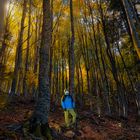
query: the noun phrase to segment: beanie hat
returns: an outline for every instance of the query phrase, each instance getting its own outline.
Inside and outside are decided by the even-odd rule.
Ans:
[[[69,95],[69,91],[67,89],[65,92],[65,95]]]

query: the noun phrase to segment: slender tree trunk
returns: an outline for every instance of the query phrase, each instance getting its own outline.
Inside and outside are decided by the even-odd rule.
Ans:
[[[19,83],[21,79],[18,80],[18,78],[20,78],[22,74],[22,47],[23,39],[24,27],[24,23],[26,15],[27,5],[27,0],[24,0],[23,9],[23,11],[22,16],[20,29],[18,43],[16,53],[15,64],[13,77],[11,91],[11,95],[14,95],[16,92],[17,83],[19,80]]]
[[[0,48],[0,64],[1,66],[4,60],[7,46],[6,42],[7,34],[9,30],[9,20],[10,20],[9,16],[7,16],[5,22],[5,27],[2,28],[5,28],[1,30],[3,30],[3,35],[2,39],[3,37],[2,42],[2,46]],[[8,12],[9,14],[9,11]],[[2,22],[2,21],[1,20],[1,22]],[[1,38],[1,37],[0,36],[0,38]],[[0,39],[0,41],[1,41],[1,40]]]
[[[90,93],[90,81],[89,72],[90,68],[89,63],[89,56],[88,49],[87,40],[87,36],[84,37],[84,33],[82,32],[83,33],[78,32],[79,38],[79,42],[81,42],[80,45],[82,53],[82,55],[83,57],[86,70],[87,85],[87,92]]]
[[[105,64],[104,60],[105,61],[103,57],[103,50],[102,49],[100,37],[99,38],[99,48],[101,60],[103,68],[103,73],[104,77],[103,75],[103,79],[102,83],[103,81],[104,92],[106,107],[106,109],[107,115],[111,115],[111,109],[109,101],[109,91],[110,93],[109,86],[108,77],[107,77]],[[98,32],[100,36],[99,24],[97,25],[98,27]]]
[[[9,30],[9,17],[7,17],[5,23],[4,31],[3,35],[2,44],[1,45],[3,46],[0,46],[0,74],[1,76],[4,71],[5,71],[4,67],[5,68],[4,66],[6,65],[5,61],[6,62],[5,60],[7,55],[6,56],[7,52],[6,49],[7,51],[7,45],[6,41],[7,37],[7,34]],[[1,39],[0,42],[1,44]]]
[[[63,95],[65,84],[65,82],[64,79],[65,81],[64,76],[64,58],[65,60],[64,55],[64,47],[62,45],[62,52],[61,50],[62,58],[62,93]]]
[[[75,67],[74,60],[74,44],[75,38],[74,25],[73,10],[73,0],[70,0],[70,17],[71,21],[70,19],[71,23],[71,40],[69,49],[70,55],[70,65],[69,72],[70,70],[69,74],[70,88],[70,92],[73,96],[74,92],[74,71]]]
[[[88,94],[92,93],[90,91],[90,78],[89,73],[89,69],[86,69],[87,81]]]
[[[80,79],[79,66],[79,61],[76,67],[77,81],[77,95],[76,93],[77,96],[76,97],[78,100],[81,106],[83,105],[82,102],[82,98],[81,94],[82,96],[81,91],[81,87],[80,89],[81,86]]]
[[[66,89],[68,88],[68,71],[66,67],[66,77],[65,81]]]
[[[131,35],[133,42],[135,48],[140,59],[140,37],[139,33],[140,27],[140,23],[134,9],[131,1],[125,0],[121,0],[124,7],[127,18],[127,19],[129,26],[131,34]]]
[[[99,92],[99,84],[98,73],[96,69],[94,71],[95,76],[95,80],[96,94],[96,100],[97,112],[99,118],[101,115],[101,106]]]
[[[1,18],[0,25],[0,43],[2,41],[4,30],[4,23],[5,17],[5,13],[6,9],[5,11],[5,6],[7,2],[7,0],[0,0],[0,20]]]
[[[126,100],[124,94],[125,91],[124,90],[121,83],[118,78],[118,73],[117,71],[115,59],[111,51],[111,48],[109,40],[107,34],[106,25],[105,18],[103,14],[103,11],[102,6],[100,1],[100,5],[98,2],[98,7],[100,12],[102,25],[103,29],[104,36],[107,48],[106,49],[107,56],[109,60],[110,61],[112,74],[115,81],[118,92],[118,99],[120,104],[119,104],[121,107],[122,108],[120,116],[125,117],[123,118],[127,118],[127,105]]]
[[[59,61],[58,74],[58,88],[59,86],[58,90],[59,88],[58,93],[59,98],[62,92],[61,89],[62,91],[62,79],[61,81],[62,76],[61,65],[61,61]]]
[[[57,60],[56,69],[56,86],[55,84],[56,90],[55,95],[59,94],[59,62],[58,61],[60,60]],[[55,100],[55,99],[54,98],[54,100]]]
[[[28,88],[29,88],[27,84],[27,76],[29,69],[29,54],[30,40],[30,36],[31,22],[31,0],[29,0],[29,5],[28,20],[28,36],[27,45],[26,56],[25,60],[26,58],[25,63],[25,72],[23,80],[23,92],[24,96],[26,96],[28,92]]]
[[[92,39],[91,34],[90,37],[91,41],[95,54],[96,59],[92,60],[96,62],[96,66],[100,73],[101,77],[101,82],[103,85],[104,90],[103,93],[104,91],[103,95],[105,103],[106,114],[109,115],[111,114],[110,106],[109,101],[109,94],[108,96],[109,91],[108,90],[109,88],[107,87],[108,83],[107,80],[105,84],[104,80],[104,76],[102,72],[101,67],[99,56],[99,49],[98,47],[96,34],[95,30],[94,19],[91,5],[89,0],[88,1],[89,12],[91,16],[92,26],[93,34],[93,39]],[[100,39],[99,42],[100,43],[99,45],[101,48],[100,44],[101,46]],[[99,27],[98,27],[99,25],[97,24],[98,29]],[[99,29],[98,30],[98,35],[99,33]],[[94,42],[93,44],[93,40],[94,39]],[[88,33],[90,34],[92,33]],[[106,74],[105,75],[106,77]]]
[[[79,60],[79,71],[81,84],[81,99],[83,105],[84,92],[84,88],[83,75],[81,65]]]
[[[35,41],[36,43],[34,49],[34,66],[33,70],[36,77],[37,78],[38,78],[38,74],[36,73],[38,73],[39,55],[40,42],[41,38],[40,40],[41,36],[41,22],[42,24],[41,19],[42,19],[41,14],[38,10],[36,13],[36,22],[37,20],[35,27],[36,25],[35,30]],[[38,98],[38,89],[35,84],[34,82],[32,89],[32,93],[35,100],[36,99]]]
[[[53,42],[54,41],[51,42],[50,53],[50,70],[49,74],[50,86],[50,93],[52,90],[51,91],[52,87],[51,89],[52,86],[52,70],[53,66],[52,66],[53,52],[54,51],[53,44],[54,46]],[[53,0],[51,0],[51,22],[50,20],[51,24],[51,28],[52,30],[51,33],[52,31],[51,36],[51,41],[52,39],[53,29]]]

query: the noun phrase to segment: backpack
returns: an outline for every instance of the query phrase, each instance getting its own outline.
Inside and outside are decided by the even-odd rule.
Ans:
[[[63,103],[65,100],[65,98],[69,96],[72,100],[73,103],[73,99],[71,95],[64,95],[62,98]]]

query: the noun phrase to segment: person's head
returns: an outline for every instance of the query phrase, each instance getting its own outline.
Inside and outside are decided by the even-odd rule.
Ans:
[[[64,93],[65,95],[69,95],[69,91],[67,90],[65,90]]]

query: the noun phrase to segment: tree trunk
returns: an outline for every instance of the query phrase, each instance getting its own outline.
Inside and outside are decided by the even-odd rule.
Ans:
[[[38,67],[39,59],[39,55],[40,41],[37,40],[40,40],[41,36],[40,38],[41,30],[41,22],[42,24],[41,19],[43,18],[39,18],[41,15],[42,14],[37,11],[36,14],[36,19],[37,23],[36,21],[35,37],[35,41],[36,43],[34,49],[34,66],[33,70],[34,68],[34,73],[37,79],[38,77],[38,73],[37,75],[38,71]],[[36,86],[34,82],[32,90],[34,98],[37,99],[38,97],[38,91]]]
[[[28,20],[28,36],[27,45],[26,56],[25,60],[26,58],[25,63],[25,72],[23,80],[23,92],[24,96],[26,96],[28,92],[27,80],[27,76],[29,69],[29,54],[30,40],[30,36],[31,22],[31,0],[29,1],[29,5]]]
[[[57,64],[56,69],[56,86],[55,84],[56,90],[55,95],[59,94],[59,61],[57,59],[57,63],[56,66]]]
[[[133,42],[135,48],[140,59],[140,36],[139,32],[140,28],[140,23],[134,9],[131,1],[126,0],[122,0],[122,3],[124,7],[127,18],[127,19],[129,26],[131,34],[131,35]]]
[[[64,59],[65,61],[64,54],[64,46],[62,46],[62,52],[61,50],[62,60],[62,94],[63,94],[65,86],[65,82],[64,79],[65,81],[64,74],[64,63],[65,65],[64,61],[65,63]]]
[[[49,74],[50,88],[50,93],[52,90],[51,91],[52,87],[51,89],[52,86],[52,70],[53,66],[52,66],[53,52],[54,48],[53,47],[54,43],[53,45],[53,41],[51,42],[50,53],[50,69]],[[50,20],[51,24],[51,28],[52,30],[51,33],[52,31],[51,35],[51,39],[52,41],[53,27],[53,0],[51,0],[51,5],[50,3],[51,7],[51,22]]]
[[[7,35],[9,32],[9,21],[10,19],[8,15],[6,18],[5,24],[4,31],[2,39],[2,42],[0,48],[0,74],[1,76],[4,71],[5,73],[5,68],[4,70],[7,60],[6,62],[7,52],[7,42],[6,44]],[[1,39],[0,41],[1,43]],[[8,12],[9,14],[9,11]]]
[[[50,0],[43,0],[43,22],[42,33],[42,37],[40,50],[39,73],[39,96],[36,107],[34,111],[33,115],[31,119],[31,127],[33,131],[33,133],[37,136],[45,135],[48,139],[53,139],[51,138],[50,137],[50,132],[48,124],[48,119],[50,107],[50,93],[49,74],[49,52],[51,44],[51,17],[50,4]]]
[[[6,9],[5,11],[5,7],[7,0],[0,0],[0,20],[1,18],[0,25],[0,43],[3,37],[4,29],[4,27],[5,13]]]
[[[101,19],[103,31],[104,36],[107,48],[106,49],[107,56],[110,62],[111,66],[111,70],[114,80],[115,81],[118,92],[118,100],[121,110],[120,116],[125,117],[123,118],[127,118],[127,105],[126,100],[124,94],[125,90],[124,92],[124,88],[123,88],[121,83],[118,78],[118,73],[117,71],[115,59],[113,55],[111,50],[111,46],[109,41],[107,32],[105,18],[103,12],[102,6],[101,3],[98,3],[98,7],[100,12]]]
[[[101,44],[100,35],[99,25],[98,23],[98,27],[99,39],[99,47],[101,60],[103,69],[103,82],[102,80],[104,89],[104,94],[106,106],[105,107],[107,108],[105,108],[107,115],[111,115],[111,109],[109,99],[109,90],[110,92],[109,88],[109,84],[107,75],[106,71],[105,62],[103,61],[105,61],[103,57],[103,52]]]
[[[81,106],[83,105],[82,100],[81,88],[79,87],[81,87],[80,78],[79,65],[79,61],[76,66],[76,70],[77,80],[77,92],[76,97],[78,100]]]
[[[79,61],[79,71],[80,75],[81,87],[81,99],[82,97],[81,101],[82,99],[82,104],[84,104],[83,98],[84,96],[84,86],[83,75],[81,65]]]
[[[74,26],[73,10],[73,0],[70,0],[70,17],[71,21],[70,19],[71,23],[71,40],[69,49],[70,57],[70,61],[69,59],[70,63],[70,65],[69,72],[70,70],[69,74],[70,88],[69,86],[70,90],[69,88],[71,94],[73,95],[74,93],[74,71],[75,67],[74,60],[74,43],[75,39]]]
[[[27,5],[27,0],[24,0],[23,9],[23,11],[22,16],[20,29],[18,43],[16,53],[15,64],[13,77],[11,91],[11,95],[14,95],[16,92],[16,90],[18,79],[22,73],[20,75],[20,71],[22,71],[22,45],[23,41],[24,25],[26,15]],[[20,81],[22,79],[19,79],[19,83]]]

